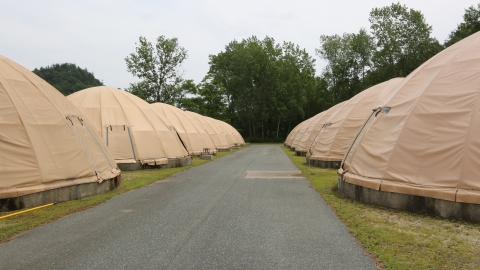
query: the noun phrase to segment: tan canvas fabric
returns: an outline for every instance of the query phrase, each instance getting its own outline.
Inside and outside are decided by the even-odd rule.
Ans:
[[[97,182],[116,177],[120,172],[113,159],[103,142],[91,124],[79,110],[74,106],[59,92],[53,87],[33,73],[16,63],[0,55],[0,199],[4,198],[15,197],[60,187],[74,185],[78,182]]]
[[[149,104],[171,123],[182,140],[189,153],[195,155],[200,155],[206,147],[208,148],[212,154],[216,152],[216,148],[214,143],[210,136],[203,127],[198,119],[194,118],[191,114],[186,113],[180,109],[170,105],[162,103]]]
[[[225,122],[217,119],[215,119],[208,117],[209,118],[216,123],[219,128],[225,135],[231,146],[234,146],[235,144],[242,145],[245,143],[243,139],[239,133],[232,126]]]
[[[290,147],[291,143],[293,140],[293,138],[298,131],[298,128],[300,124],[296,126],[290,131],[285,140],[284,143],[287,147]]]
[[[297,149],[296,148],[300,142],[300,140],[303,136],[307,130],[310,124],[313,120],[314,118],[312,117],[299,124],[299,128],[298,131],[295,135],[290,146],[291,147],[295,149]]]
[[[210,118],[205,117],[199,114],[192,112],[185,112],[189,114],[190,114],[199,121],[210,136],[212,139],[217,149],[222,150],[228,149],[231,147],[225,135]]]
[[[239,133],[237,129],[236,129],[228,123],[224,122],[225,124],[226,129],[234,136],[239,145],[245,145],[245,142],[243,138],[240,133]]]
[[[291,147],[292,144],[295,137],[304,123],[310,119],[308,119],[303,121],[293,128],[290,132],[285,141],[286,146]]]
[[[147,102],[125,91],[105,86],[87,88],[68,96],[68,99],[82,111],[94,125],[95,129],[101,134],[104,141],[114,157],[117,163],[128,163],[140,161],[143,164],[156,165],[160,165],[168,163],[168,158],[173,158],[184,157],[188,154],[177,136]]]
[[[325,124],[332,114],[336,112],[345,105],[346,101],[344,101],[319,114],[316,118],[311,121],[307,130],[302,137],[298,145],[294,151],[300,152],[311,153],[311,149],[312,145],[318,137],[321,131],[325,126]]]
[[[334,161],[342,161],[354,139],[365,122],[373,112],[372,108],[401,82],[404,78],[396,78],[369,88],[361,92],[346,102],[341,108],[327,118],[326,124],[321,130],[311,148],[311,160]]]
[[[234,146],[237,143],[236,140],[235,136],[229,132],[225,126],[225,123],[216,119],[212,119],[214,118],[203,116],[213,124],[211,125],[215,125],[220,132],[225,135],[225,139],[226,138],[228,142],[230,147]]]
[[[380,102],[374,108],[381,107],[376,115],[369,119],[344,160],[341,172],[345,173],[346,181],[356,181],[360,183],[376,183],[379,189],[385,191],[418,195],[448,200],[453,200],[472,203],[480,203],[480,80],[480,32],[451,46],[429,60],[413,72]]]
[[[305,132],[302,137],[301,137],[297,146],[295,149],[296,152],[307,152],[312,142],[313,141],[309,141],[310,137],[316,136],[311,133],[315,132],[315,129],[318,123],[322,118],[326,111],[324,111],[312,117],[312,119]]]

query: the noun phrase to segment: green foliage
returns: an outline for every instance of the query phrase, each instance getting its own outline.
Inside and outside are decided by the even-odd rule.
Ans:
[[[369,20],[371,24],[372,35],[376,43],[377,48],[372,58],[374,69],[371,75],[370,84],[374,85],[396,77],[404,77],[433,56],[442,50],[442,47],[436,39],[431,37],[432,27],[426,23],[423,14],[419,11],[395,3],[390,6],[379,8],[375,8],[371,11]]]
[[[307,94],[316,91],[314,60],[305,50],[300,49],[298,45],[288,42],[277,44],[273,38],[267,37],[261,40],[254,36],[240,42],[236,41],[230,42],[223,51],[216,55],[210,55],[210,67],[209,74],[211,86],[218,88],[216,92],[223,94],[226,105],[226,117],[230,117],[232,122],[238,130],[245,130],[250,137],[260,137],[263,141],[267,137],[280,137],[280,131],[285,137],[289,123],[302,119],[305,115],[304,107],[307,103]]]
[[[191,111],[217,119],[221,119],[225,118],[226,102],[225,90],[223,86],[217,82],[213,80],[211,76],[207,75],[199,85],[195,85],[192,80],[188,80],[186,84],[183,86],[186,92],[192,96],[182,99],[180,107],[185,110]]]
[[[127,70],[135,76],[143,80],[138,83],[131,83],[127,91],[149,102],[161,102],[177,106],[185,96],[182,74],[180,67],[184,60],[188,57],[186,49],[180,46],[176,38],[169,39],[162,36],[157,37],[155,46],[144,37],[140,36],[135,52],[128,55],[125,59],[127,66]]]
[[[101,81],[95,78],[93,73],[89,72],[86,68],[83,69],[71,63],[65,63],[61,64],[54,64],[50,66],[37,68],[33,70],[34,73],[46,81],[66,96],[78,91],[88,88],[96,86],[102,86],[103,84]]]
[[[436,39],[431,37],[432,27],[427,24],[423,15],[420,11],[413,10],[394,2],[390,7],[374,8],[370,13],[371,35],[363,28],[356,34],[345,33],[341,36],[337,35],[321,35],[320,40],[320,47],[315,51],[319,56],[327,61],[327,65],[323,71],[322,77],[327,83],[326,100],[330,100],[332,105],[349,99],[360,92],[369,87],[396,77],[404,77],[437,53],[441,51],[442,47]]]
[[[465,14],[463,16],[464,21],[457,25],[457,29],[453,30],[449,35],[448,39],[445,42],[444,46],[447,47],[479,31],[480,31],[480,4],[478,4],[476,9],[474,6],[472,6],[465,10]]]
[[[316,51],[320,57],[328,61],[328,63],[323,72],[323,78],[328,84],[328,89],[331,96],[330,98],[333,104],[347,100],[361,91],[365,89],[364,79],[367,73],[372,67],[371,59],[375,49],[373,38],[369,35],[365,29],[361,29],[358,34],[343,34],[343,36],[336,35],[328,36],[323,34],[320,38],[321,46]]]

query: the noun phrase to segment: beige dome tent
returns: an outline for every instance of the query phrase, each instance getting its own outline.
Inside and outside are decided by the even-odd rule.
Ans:
[[[1,203],[0,208],[7,208],[11,209],[34,206],[40,204],[74,199],[104,191],[98,183],[107,183],[107,190],[113,187],[103,180],[116,178],[120,173],[112,157],[90,123],[78,109],[53,87],[33,73],[16,63],[0,55],[0,194]],[[89,189],[82,194],[72,189],[89,184]],[[35,200],[30,200],[31,196],[24,195],[36,194]],[[61,187],[64,192],[58,192]],[[9,201],[8,198],[17,198]]]
[[[201,155],[204,149],[208,148],[210,154],[216,154],[216,147],[210,136],[198,120],[191,115],[186,113],[180,109],[170,105],[162,103],[149,104],[170,122],[174,127],[189,153],[193,155]]]
[[[305,156],[306,151],[307,152],[310,145],[312,141],[308,141],[310,136],[316,136],[313,134],[315,128],[317,127],[319,122],[328,110],[318,113],[317,115],[313,116],[311,121],[302,137],[301,137],[299,142],[295,150],[296,155]]]
[[[314,117],[312,117],[299,124],[299,128],[298,131],[293,138],[290,148],[293,152],[294,150],[295,152],[296,148],[300,142],[301,139],[305,133],[306,131],[307,133],[308,128],[313,120],[314,120]]]
[[[208,117],[211,120],[216,123],[219,128],[225,135],[231,146],[237,146],[244,145],[245,143],[243,139],[239,133],[232,126],[225,122],[217,119],[215,119]]]
[[[286,147],[291,148],[291,146],[295,137],[305,122],[309,120],[309,119],[303,121],[297,125],[291,130],[284,143]]]
[[[296,155],[302,156],[306,156],[307,152],[310,150],[311,146],[314,141],[318,136],[318,135],[325,126],[325,124],[332,114],[336,113],[340,109],[345,105],[346,101],[344,101],[335,105],[329,109],[319,114],[316,118],[311,121],[307,130],[304,134],[300,139],[299,143],[295,149]]]
[[[155,166],[160,165],[171,167],[189,164],[188,154],[176,134],[169,129],[162,116],[141,99],[125,91],[105,86],[100,86],[82,90],[68,96],[69,100],[81,110],[90,120],[107,145],[119,166],[125,170],[137,169],[145,165]]]
[[[467,38],[445,49],[415,70],[380,102],[374,106],[376,112],[368,120],[347,155],[339,172],[343,174],[343,181],[339,182],[340,187],[348,195],[360,200],[365,199],[358,188],[357,194],[350,192],[352,186],[365,187],[363,194],[369,193],[369,202],[400,208],[409,208],[414,199],[419,197],[441,199],[435,202],[425,199],[416,201],[425,203],[422,208],[426,211],[432,210],[443,216],[459,215],[464,218],[471,219],[467,208],[457,204],[446,204],[450,202],[480,204],[480,43],[480,31]],[[395,194],[413,195],[417,197],[396,195],[395,202],[389,198]],[[480,222],[480,209],[474,216]]]
[[[216,123],[215,123],[209,118],[203,116],[199,114],[192,112],[185,112],[189,114],[190,114],[199,121],[210,136],[214,142],[215,146],[218,151],[230,151],[231,147],[229,143],[226,138],[225,134],[219,130]]]
[[[310,147],[309,164],[324,167],[339,168],[340,164],[353,141],[366,120],[372,113],[372,106],[382,99],[404,79],[402,78],[396,78],[369,88],[361,92],[349,100],[338,110],[329,117],[325,122],[326,123],[317,136]]]
[[[243,138],[240,133],[239,133],[237,129],[236,129],[228,123],[224,122],[227,130],[228,131],[235,137],[235,139],[239,146],[242,146],[246,144]]]
[[[229,132],[227,130],[223,121],[220,121],[216,119],[214,119],[210,117],[204,116],[207,120],[208,121],[217,127],[218,130],[224,135],[228,142],[230,147],[234,146],[236,143],[236,138]]]

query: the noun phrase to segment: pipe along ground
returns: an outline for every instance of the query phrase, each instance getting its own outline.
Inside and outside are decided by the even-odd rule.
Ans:
[[[57,203],[55,202],[56,203],[51,203],[44,205],[32,208],[25,210],[10,214],[4,216],[0,216],[0,219],[2,219],[14,216],[28,212],[36,210],[47,207],[51,206]]]

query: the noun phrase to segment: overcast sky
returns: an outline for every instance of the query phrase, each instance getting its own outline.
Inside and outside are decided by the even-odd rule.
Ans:
[[[277,42],[290,41],[306,49],[308,53],[316,58],[317,75],[325,65],[315,54],[315,48],[319,47],[319,38],[323,33],[328,35],[358,32],[361,27],[369,29],[369,12],[376,7],[390,6],[393,1],[368,0],[293,1],[273,0],[244,0],[240,1],[226,0],[178,0],[174,1],[122,0],[79,0],[75,1],[59,0],[26,1],[22,0],[1,0],[0,19],[0,53],[31,70],[56,63],[74,63],[82,68],[86,68],[106,85],[113,87],[126,88],[130,82],[139,81],[126,71],[125,56],[135,51],[135,43],[141,35],[153,42],[160,35],[178,38],[180,45],[187,49],[189,57],[183,64],[185,78],[200,82],[208,70],[208,55],[220,53],[231,40],[241,40],[254,35],[262,39],[267,35],[274,38]],[[422,12],[428,24],[433,27],[433,36],[442,43],[462,19],[465,9],[479,3],[470,0],[433,1],[417,0],[404,0],[399,3]]]

